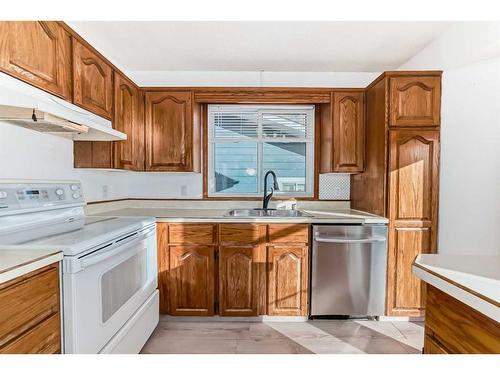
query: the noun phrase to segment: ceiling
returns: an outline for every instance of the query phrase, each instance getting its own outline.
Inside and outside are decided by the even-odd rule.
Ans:
[[[236,22],[106,21],[79,21],[67,23],[77,32],[120,68],[126,71],[294,71],[321,72],[377,72],[396,69],[428,44],[450,26],[451,22]]]

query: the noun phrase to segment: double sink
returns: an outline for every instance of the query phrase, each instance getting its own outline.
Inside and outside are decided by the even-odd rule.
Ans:
[[[235,209],[231,210],[224,214],[225,217],[245,217],[252,218],[271,217],[269,218],[276,217],[282,218],[291,217],[311,217],[311,215],[305,213],[299,210],[289,209],[280,210],[274,209]]]

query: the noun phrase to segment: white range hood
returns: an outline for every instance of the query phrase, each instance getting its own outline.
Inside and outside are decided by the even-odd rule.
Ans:
[[[0,72],[0,120],[5,122],[43,132],[59,134],[70,134],[74,140],[103,141],[115,141],[128,139],[126,134],[113,129],[111,121],[105,119],[44,91],[30,85],[8,75]]]

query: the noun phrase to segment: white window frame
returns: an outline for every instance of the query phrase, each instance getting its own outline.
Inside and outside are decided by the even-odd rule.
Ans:
[[[208,153],[207,167],[208,176],[207,180],[209,197],[261,197],[263,194],[263,181],[264,175],[267,171],[263,171],[263,144],[267,142],[300,143],[306,143],[306,174],[305,178],[306,192],[293,192],[275,191],[274,195],[278,197],[314,197],[314,186],[315,162],[314,164],[315,109],[314,105],[247,105],[243,104],[233,105],[220,105],[212,104],[208,106],[208,118],[207,135]],[[215,143],[240,143],[257,142],[257,193],[225,192],[215,192]],[[241,139],[233,138],[228,139],[220,138],[215,141],[214,117],[214,113],[223,111],[232,112],[243,112],[245,111],[254,112],[259,111],[258,119],[257,138],[248,138],[242,137]],[[294,113],[301,111],[307,113],[307,122],[306,137],[294,139],[270,138],[263,137],[262,117],[262,113],[285,113],[288,111]],[[268,186],[272,186],[272,181],[268,181]]]

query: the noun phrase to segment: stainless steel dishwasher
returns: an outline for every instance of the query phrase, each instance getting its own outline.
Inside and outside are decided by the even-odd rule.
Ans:
[[[311,316],[330,316],[334,315],[355,316],[379,316],[384,314],[387,260],[387,225],[314,225],[313,230],[313,240],[311,274]]]

